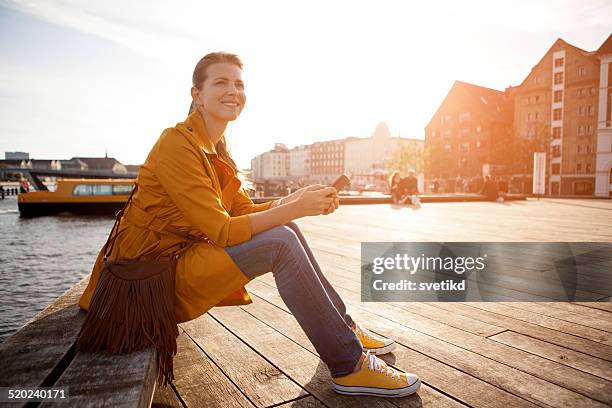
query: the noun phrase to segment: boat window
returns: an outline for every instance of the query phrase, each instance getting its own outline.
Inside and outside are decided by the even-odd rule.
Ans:
[[[132,185],[114,185],[112,186],[113,190],[112,194],[115,195],[129,195],[133,187]]]
[[[98,185],[93,185],[93,195],[112,195],[112,185],[107,185],[102,184]]]
[[[76,185],[73,191],[73,195],[77,196],[81,196],[92,195],[92,185]]]

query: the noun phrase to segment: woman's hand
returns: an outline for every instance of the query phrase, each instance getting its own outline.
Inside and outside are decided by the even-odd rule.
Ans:
[[[300,197],[304,192],[309,191],[319,190],[325,188],[326,186],[322,184],[314,184],[304,187],[303,187],[284,197],[279,200],[281,205],[284,204],[290,203],[294,201]]]
[[[324,214],[325,215],[329,214],[337,208],[337,190],[333,187],[318,187],[319,185],[314,185],[295,191],[301,193],[295,197],[291,203],[297,218]]]

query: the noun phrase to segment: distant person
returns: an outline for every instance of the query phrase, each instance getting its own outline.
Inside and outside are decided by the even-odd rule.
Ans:
[[[20,182],[20,193],[28,193],[29,191],[29,185],[27,180],[25,179],[21,179]]]
[[[415,175],[415,171],[411,169],[408,173],[408,176],[402,179],[398,185],[399,197],[400,195],[399,204],[404,204],[409,198],[412,204],[417,205],[419,202],[418,196],[419,192],[418,187],[418,181]]]
[[[0,187],[0,199],[4,199],[5,197],[5,193],[4,188],[1,184]]]
[[[460,193],[462,190],[463,186],[463,182],[462,178],[457,178],[455,182],[455,191],[456,193]]]
[[[397,204],[398,203],[400,198],[398,188],[401,178],[399,171],[395,170],[395,172],[394,170],[388,180],[390,191],[391,199],[393,204]]]
[[[338,190],[319,184],[307,186],[276,200],[255,205],[242,188],[237,167],[228,148],[228,124],[238,118],[246,102],[245,86],[242,77],[242,63],[237,55],[216,51],[205,56],[197,63],[192,76],[191,105],[186,119],[163,131],[140,168],[133,196],[124,212],[108,260],[155,260],[169,257],[193,238],[200,240],[188,248],[176,265],[174,306],[177,324],[196,319],[217,305],[245,305],[253,302],[244,287],[251,279],[272,272],[280,296],[329,370],[332,388],[340,394],[400,397],[414,393],[420,388],[418,376],[389,366],[376,355],[388,353],[396,347],[396,342],[371,332],[352,319],[343,300],[326,278],[301,230],[293,220],[309,216],[329,215],[339,207]],[[99,253],[87,286],[79,301],[80,308],[88,310],[105,261],[104,250]],[[225,353],[236,353],[235,358],[240,359],[239,351],[229,348]]]
[[[488,175],[487,175],[484,182],[483,186],[480,192],[480,194],[485,196],[488,201],[496,201],[498,198],[498,184]]]
[[[500,177],[499,176],[498,183],[498,188],[500,197],[505,198],[509,191],[509,187],[507,182],[504,178]]]
[[[433,193],[438,193],[440,185],[438,180],[436,177],[433,182],[432,189]]]

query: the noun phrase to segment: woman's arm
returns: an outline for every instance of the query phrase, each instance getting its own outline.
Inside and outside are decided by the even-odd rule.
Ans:
[[[249,219],[251,226],[251,232],[253,235],[264,231],[279,225],[285,224],[295,219],[306,216],[328,214],[332,213],[338,206],[337,190],[332,187],[326,187],[315,190],[309,190],[303,189],[298,196],[292,197],[292,201],[280,204],[260,212],[249,214]]]

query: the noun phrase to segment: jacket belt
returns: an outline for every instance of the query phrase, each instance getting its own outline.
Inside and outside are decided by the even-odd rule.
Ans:
[[[168,220],[164,220],[154,215],[135,205],[133,201],[132,201],[126,210],[124,217],[129,223],[137,226],[155,231],[161,234],[170,234],[178,236],[187,241],[200,241],[209,243],[213,243],[208,237],[198,238],[190,234],[186,234],[172,226]]]

